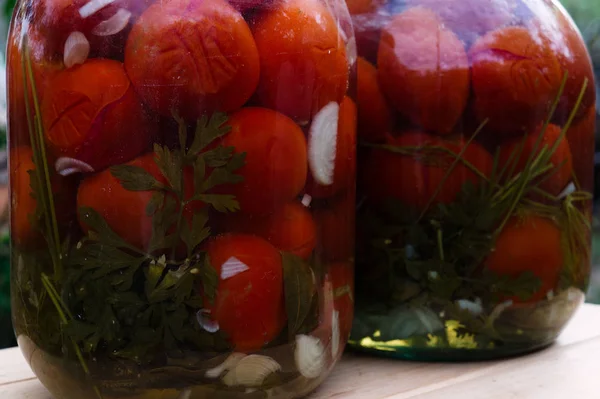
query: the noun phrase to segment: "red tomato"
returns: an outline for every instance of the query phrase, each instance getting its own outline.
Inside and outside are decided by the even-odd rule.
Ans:
[[[385,4],[388,0],[346,0],[346,4],[349,11],[351,15],[363,14],[376,11],[379,7]]]
[[[446,29],[441,21],[432,11],[420,7],[410,9],[393,17],[392,21],[383,29],[378,55],[378,76],[381,89],[399,113],[410,120],[414,125],[443,134],[450,134],[465,109],[469,93],[469,65],[463,44],[452,31]]]
[[[214,303],[205,298],[205,307],[211,318],[219,324],[220,330],[225,333],[236,351],[257,351],[277,337],[284,327],[286,320],[283,286],[283,270],[281,256],[277,249],[263,239],[255,236],[239,234],[227,234],[215,238],[207,245],[207,254],[218,275],[222,276],[223,269],[232,260],[243,264],[249,269],[225,279],[220,278]]]
[[[514,21],[517,2],[516,0],[496,0],[493,2],[483,2],[480,0],[462,0],[458,1],[450,0],[408,0],[408,6],[421,6],[435,11],[437,15],[441,18],[447,28],[453,31],[470,46],[477,37],[490,31],[507,25]]]
[[[352,21],[354,29],[358,55],[374,64],[377,64],[377,55],[382,31],[383,27],[387,26],[392,19],[392,15],[384,9],[380,9],[376,11],[362,14],[356,14],[352,15]]]
[[[315,198],[322,198],[332,196],[354,184],[356,171],[356,135],[357,111],[355,103],[349,97],[345,97],[341,104],[339,109],[337,137],[333,176],[333,183],[327,186],[319,184],[309,174],[309,180],[307,186],[307,192]]]
[[[547,119],[549,109],[559,90],[563,74],[556,55],[546,41],[540,39],[527,28],[514,26],[496,30],[485,35],[474,44],[469,53],[472,63],[472,80],[474,96],[474,110],[479,122],[489,119],[486,126],[501,135],[523,134],[532,131],[538,124]]]
[[[128,161],[147,149],[154,134],[154,128],[138,97],[135,93],[121,63],[116,61],[101,59],[92,59],[83,64],[58,73],[50,82],[41,107],[43,123],[48,144],[56,157],[66,157],[75,158],[88,164],[95,170],[100,170],[108,166]]]
[[[555,125],[549,125],[545,131],[540,144],[536,147],[537,142],[541,133],[541,125],[534,133],[523,138],[515,138],[504,145],[500,147],[500,153],[499,164],[500,170],[506,167],[507,163],[511,161],[511,165],[515,165],[512,176],[505,175],[506,179],[510,178],[523,171],[531,156],[536,157],[541,149],[547,147],[550,151],[560,137],[561,133],[561,128]],[[571,181],[573,169],[572,158],[567,138],[563,137],[550,159],[550,161],[554,167],[549,173],[549,177],[545,178],[540,185],[541,189],[552,195],[558,195],[567,185]],[[520,151],[520,156],[515,155],[510,159],[512,153],[518,153]]]
[[[339,197],[330,199],[327,205],[315,207],[313,212],[317,227],[317,237],[316,252],[317,256],[327,261],[348,261],[354,257],[355,234],[355,204],[356,196],[353,188]]]
[[[560,230],[556,224],[550,220],[539,216],[531,215],[522,218],[512,217],[503,229],[496,242],[495,247],[485,262],[485,266],[491,271],[503,276],[516,277],[527,271],[533,272],[542,282],[541,288],[528,301],[522,301],[518,298],[509,298],[518,303],[530,303],[539,301],[544,299],[549,291],[555,288],[558,282],[560,271],[563,266],[564,262]]]
[[[591,106],[587,110],[584,118],[572,125],[566,135],[571,150],[573,165],[573,171],[582,189],[593,193],[594,185],[593,173],[594,169],[594,143],[596,128],[597,115],[595,106]]]
[[[382,149],[374,149],[368,156],[362,168],[361,182],[370,202],[381,204],[388,198],[392,198],[418,210],[424,210],[427,204],[450,203],[454,201],[465,183],[470,182],[476,185],[481,182],[481,177],[460,160],[449,173],[449,167],[456,162],[456,155],[460,154],[466,144],[463,139],[448,140],[417,131],[407,131],[394,138],[390,136],[387,144],[392,146],[418,149],[414,155],[405,155]],[[472,142],[461,156],[484,175],[489,177],[492,167],[492,157],[479,144]]]
[[[385,134],[391,130],[393,123],[392,112],[381,90],[377,77],[377,70],[374,65],[360,56],[357,61],[357,93],[358,115],[358,134],[360,138],[369,142],[379,142],[385,140]]]
[[[41,226],[31,223],[35,218],[38,205],[31,188],[31,177],[30,172],[37,171],[33,159],[33,153],[31,148],[27,146],[21,146],[11,149],[10,154],[11,217],[11,235],[14,242],[17,246],[23,248],[39,247],[46,244],[44,238],[39,230]],[[74,187],[68,179],[51,173],[51,182],[56,218],[61,229],[74,217]],[[44,223],[43,218],[35,223]]]
[[[169,0],[157,2],[146,10],[135,24],[128,39],[125,51],[125,67],[136,89],[142,97],[153,109],[166,116],[170,116],[173,110],[186,118],[195,119],[206,113],[217,111],[227,112],[236,110],[246,103],[256,89],[259,76],[259,58],[252,34],[242,15],[223,0]]]
[[[123,188],[119,180],[108,169],[96,174],[85,178],[80,184],[77,197],[77,208],[84,207],[91,207],[102,216],[113,231],[130,244],[142,250],[147,250],[152,234],[152,217],[146,215],[146,209],[154,191],[130,191]],[[147,153],[133,160],[127,164],[143,168],[148,172],[158,181],[166,185],[166,180],[155,162],[153,153]],[[194,211],[204,206],[200,201],[195,201],[184,208],[184,220],[190,224]],[[189,200],[193,195],[193,175],[190,168],[184,172],[186,196]],[[79,219],[82,228],[86,233],[89,229],[84,220]]]
[[[297,202],[290,202],[276,209],[271,213],[267,215],[229,214],[224,225],[224,230],[228,232],[236,232],[256,235],[265,239],[280,250],[289,252],[302,258],[308,259],[314,250],[316,242],[316,225],[310,212],[301,204]]]
[[[285,116],[272,110],[261,108],[244,108],[231,115],[227,123],[231,127],[231,131],[223,138],[222,145],[235,147],[236,152],[246,152],[246,164],[236,172],[244,177],[244,181],[235,185],[219,187],[217,191],[235,195],[240,204],[242,212],[250,213],[267,214],[277,207],[294,199],[300,192],[305,185],[307,172],[307,155],[306,140],[302,131],[292,120]]]
[[[259,18],[253,28],[254,35],[260,56],[260,80],[257,92],[257,99],[261,105],[279,111],[296,120],[306,122],[325,105],[332,101],[341,102],[348,87],[349,71],[345,48],[336,23],[330,12],[317,0],[289,0],[272,9],[267,10]]]

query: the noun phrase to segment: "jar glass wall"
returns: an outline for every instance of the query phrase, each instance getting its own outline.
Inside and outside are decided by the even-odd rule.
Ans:
[[[358,53],[359,161],[357,235],[357,298],[354,327],[350,342],[353,347],[386,355],[417,359],[450,360],[491,358],[527,352],[551,344],[583,300],[590,270],[590,233],[595,114],[595,89],[590,58],[575,24],[557,2],[540,0],[466,0],[347,1],[354,22]]]
[[[356,123],[357,108],[353,97],[356,54],[350,16],[343,1],[297,0],[112,0],[23,0],[16,6],[8,46],[8,82],[10,146],[13,315],[18,342],[36,375],[57,399],[113,398],[296,398],[310,392],[326,377],[344,348],[352,324],[353,286]]]

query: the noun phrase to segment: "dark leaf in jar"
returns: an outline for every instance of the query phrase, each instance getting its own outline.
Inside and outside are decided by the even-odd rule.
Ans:
[[[532,297],[535,293],[539,291],[542,285],[542,281],[531,271],[526,271],[514,277],[503,275],[499,275],[488,270],[484,274],[483,279],[489,286],[492,293],[502,297],[510,297],[508,296],[518,297],[520,300],[525,301]]]
[[[202,266],[200,270],[200,277],[202,282],[204,293],[208,299],[213,303],[216,295],[219,279],[216,269],[211,265],[210,259],[208,255],[206,255]]]
[[[212,205],[213,208],[219,212],[237,212],[240,208],[239,202],[236,200],[234,195],[222,194],[202,194],[197,196],[198,199],[203,202]]]
[[[99,213],[95,209],[88,207],[79,207],[79,214],[81,219],[90,229],[89,237],[96,241],[98,241],[110,246],[121,248],[125,248],[129,246],[121,237],[114,232]]]
[[[211,231],[209,227],[206,225],[208,221],[208,213],[205,211],[194,213],[191,223],[191,227],[185,220],[182,224],[181,237],[187,248],[188,252],[188,256],[189,258],[197,246],[210,236]]]
[[[182,198],[182,172],[183,166],[180,151],[170,151],[167,146],[162,146],[155,143],[154,148],[156,165],[159,167],[163,175],[167,180],[174,191]]]
[[[162,184],[157,181],[145,168],[133,165],[123,164],[121,165],[115,165],[110,167],[111,174],[120,181],[121,185],[127,190],[132,191],[145,191],[154,190],[162,188]]]
[[[230,163],[232,156],[234,152],[234,147],[227,147],[219,146],[214,149],[205,152],[197,159],[203,159],[209,167],[213,168],[226,166]]]
[[[234,184],[239,183],[243,181],[243,177],[235,174],[225,168],[218,168],[213,170],[211,174],[204,180],[200,187],[200,192],[205,192],[219,185],[228,184]]]
[[[163,192],[162,191],[158,191],[153,194],[153,195],[147,205],[146,210],[146,214],[149,216],[153,216],[159,208],[160,209],[163,205],[165,197]]]
[[[209,118],[203,115],[197,122],[194,139],[188,153],[193,154],[197,154],[211,144],[212,142],[228,133],[230,131],[231,127],[224,124],[227,120],[227,115],[223,113],[213,113],[213,115]]]
[[[379,321],[379,326],[380,335],[378,340],[383,341],[402,339],[407,339],[412,337],[435,333],[443,330],[444,326],[438,315],[428,308],[424,307],[417,307],[403,306],[393,311],[386,317],[382,317]]]
[[[284,291],[286,312],[288,317],[288,332],[292,337],[300,329],[308,315],[311,307],[313,297],[315,293],[315,289],[313,273],[308,264],[304,262],[301,258],[291,254],[283,252],[282,256],[284,279]]]

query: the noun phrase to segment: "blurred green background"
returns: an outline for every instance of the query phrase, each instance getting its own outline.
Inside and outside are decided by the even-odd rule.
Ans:
[[[595,66],[596,76],[600,82],[600,0],[561,0],[578,25],[587,44]],[[10,321],[9,268],[9,244],[7,226],[0,226],[0,348],[16,345]],[[594,224],[593,249],[593,275],[587,297],[588,302],[600,304],[600,172],[600,124],[599,122],[596,134],[597,141],[596,148],[596,198]],[[6,149],[6,106],[4,52],[7,31],[15,0],[0,0],[0,44],[0,115],[0,153]],[[5,184],[6,174],[5,155],[0,163],[0,185]],[[597,101],[597,116],[600,123],[600,100]],[[600,93],[600,86],[597,81],[598,92]]]

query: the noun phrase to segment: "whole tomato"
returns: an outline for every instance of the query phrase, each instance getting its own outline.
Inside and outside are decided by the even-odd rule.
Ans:
[[[563,72],[556,55],[548,43],[524,27],[514,26],[499,29],[488,33],[477,41],[470,50],[472,81],[474,96],[474,112],[480,122],[488,120],[486,127],[494,131],[499,135],[518,135],[532,131],[540,123],[548,118],[548,111],[560,88]]]
[[[587,110],[584,117],[579,121],[571,125],[566,135],[572,155],[573,171],[581,188],[589,192],[593,192],[594,186],[593,176],[594,166],[594,143],[596,128],[597,115],[595,106],[591,106]]]
[[[454,201],[465,183],[480,184],[482,180],[480,175],[489,176],[492,169],[492,159],[489,153],[474,141],[465,149],[466,142],[461,138],[454,140],[440,138],[420,131],[406,131],[395,137],[388,136],[387,144],[410,153],[399,153],[384,149],[375,149],[368,155],[362,169],[361,182],[370,203],[381,204],[388,198],[398,200],[404,204],[420,211],[424,210],[427,204],[450,203]],[[457,157],[462,151],[462,160],[456,161]],[[471,166],[479,172],[474,171]]]
[[[377,77],[377,71],[376,67],[364,58],[359,57],[357,61],[357,93],[358,115],[358,136],[362,139],[369,142],[377,142],[384,141],[387,133],[392,129],[393,124],[392,111],[387,103],[380,86]]]
[[[545,298],[548,292],[555,288],[558,282],[560,271],[564,263],[560,228],[552,221],[537,215],[528,215],[522,218],[516,216],[511,218],[505,226],[496,241],[494,249],[485,261],[485,268],[502,276],[516,277],[525,272],[531,272],[541,280],[541,285],[531,298],[524,300],[517,297],[511,298],[515,303],[531,303],[539,301]]]
[[[336,197],[328,199],[325,204],[315,205],[313,213],[317,226],[317,240],[315,252],[319,258],[328,261],[339,261],[343,262],[351,260],[354,256],[355,236],[355,222],[356,196],[354,188],[350,189]]]
[[[384,27],[379,47],[377,67],[380,86],[391,103],[399,113],[411,121],[414,125],[443,134],[449,134],[460,118],[466,106],[469,93],[469,65],[464,46],[454,33],[445,27],[439,17],[426,8],[415,7],[394,16],[389,24]]]
[[[231,131],[223,138],[222,145],[226,147],[234,147],[236,152],[246,152],[245,165],[236,172],[244,178],[243,182],[232,185],[223,185],[216,191],[235,195],[241,207],[241,211],[246,213],[265,214],[294,199],[300,192],[305,185],[307,173],[307,151],[306,140],[302,131],[293,121],[284,115],[268,109],[248,107],[232,114],[227,123],[231,127]]]
[[[499,164],[500,170],[506,169],[512,170],[512,174],[505,174],[505,180],[511,178],[524,170],[530,158],[534,158],[538,156],[542,148],[546,147],[550,152],[556,144],[556,149],[553,151],[549,161],[553,167],[546,175],[541,177],[542,181],[539,188],[554,196],[558,195],[568,184],[572,180],[573,164],[571,152],[566,135],[561,140],[561,128],[551,124],[542,132],[542,126],[538,127],[534,133],[521,138],[516,138],[501,146],[500,151]],[[543,132],[543,138],[538,138]]]
[[[44,178],[43,171],[37,170],[34,163],[32,149],[27,146],[21,146],[10,149],[11,222],[11,237],[18,248],[38,248],[44,245],[49,245],[45,241],[40,229],[44,227],[45,219],[38,219],[38,199],[33,196],[32,185],[39,186],[36,180],[32,181],[35,175]],[[75,201],[75,186],[71,180],[55,174],[50,171],[50,181],[58,227],[62,231],[74,217]]]
[[[125,51],[125,66],[136,90],[153,109],[166,116],[170,116],[173,111],[189,119],[196,119],[206,113],[217,111],[227,112],[236,110],[246,103],[255,91],[259,76],[259,57],[251,31],[240,13],[224,0],[169,0],[158,2],[148,8],[136,22],[129,36]]]
[[[152,216],[148,216],[146,212],[147,207],[154,193],[153,191],[131,191],[124,188],[119,180],[112,174],[112,170],[108,169],[96,174],[86,177],[80,184],[77,196],[77,208],[90,207],[100,214],[112,230],[128,243],[142,250],[147,250],[152,236]],[[160,183],[167,185],[165,178],[156,164],[153,153],[147,153],[127,163],[127,164],[143,168]],[[184,219],[190,226],[194,212],[205,205],[199,201],[194,201],[186,205],[183,211]],[[194,190],[193,183],[193,174],[191,168],[184,171],[185,198],[190,199],[193,195]],[[80,216],[80,224],[83,230],[87,232],[89,228]]]
[[[441,18],[446,27],[455,32],[459,38],[466,42],[468,45],[472,44],[477,37],[495,29],[508,25],[514,21],[517,4],[517,0],[495,0],[492,2],[483,2],[480,0],[408,0],[408,6],[421,6],[435,11],[437,15]]]
[[[155,127],[134,90],[120,62],[104,59],[91,59],[83,64],[60,72],[51,79],[46,89],[41,108],[42,119],[48,145],[55,156],[73,158],[86,163],[94,170],[100,170],[108,166],[128,161],[141,153],[148,148],[155,133]]]
[[[316,112],[332,101],[341,102],[348,87],[349,69],[346,54],[345,45],[341,39],[337,24],[328,9],[319,0],[290,0],[282,2],[260,15],[253,27],[254,36],[260,57],[260,80],[257,91],[257,99],[260,105],[276,110],[298,121],[308,122]]]
[[[229,215],[224,225],[224,231],[252,234],[264,238],[280,250],[288,252],[307,260],[314,250],[316,243],[316,227],[315,222],[310,212],[300,203],[295,201],[283,205],[266,215],[234,214]]]
[[[214,301],[210,301],[205,295],[205,310],[210,318],[218,323],[220,330],[226,334],[235,351],[257,351],[277,337],[282,330],[287,320],[285,309],[283,286],[283,269],[281,256],[277,249],[263,239],[252,235],[236,234],[226,234],[215,238],[208,243],[206,250],[210,263],[220,276]],[[235,274],[231,273],[234,269],[240,270],[240,265],[244,266],[244,270]]]
[[[354,184],[356,171],[356,136],[357,114],[356,106],[353,100],[346,96],[339,107],[337,132],[335,144],[335,158],[332,165],[326,165],[333,168],[333,175],[332,184],[326,185],[317,183],[311,172],[307,186],[307,192],[312,196],[316,198],[330,197]],[[308,145],[329,145],[332,143],[327,143],[318,139],[311,139]],[[311,165],[311,170],[314,174],[314,168],[322,166],[319,160]],[[314,132],[315,135],[319,135],[319,132]]]

